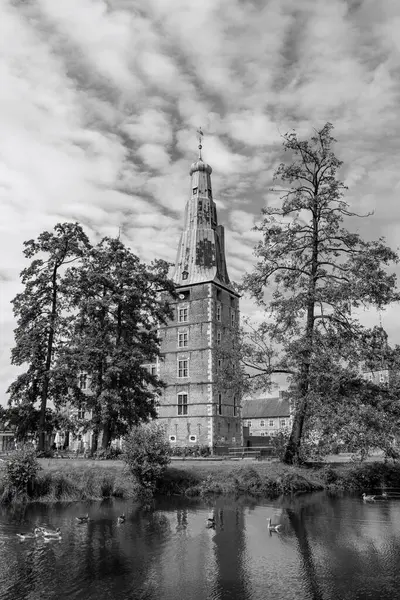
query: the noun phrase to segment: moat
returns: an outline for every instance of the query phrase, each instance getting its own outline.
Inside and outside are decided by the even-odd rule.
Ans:
[[[364,504],[359,496],[329,497],[324,492],[274,500],[230,499],[225,497],[203,502],[188,501],[177,497],[157,500],[147,510],[130,501],[59,505],[34,505],[5,508],[0,511],[0,596],[2,600],[93,599],[193,600],[252,600],[277,599],[318,600],[364,599],[381,600],[398,598],[400,587],[400,499]],[[30,530],[38,525],[62,528],[62,539],[46,541],[42,538],[20,541],[16,534]],[[281,533],[269,533],[267,525],[268,517],[282,524]],[[87,513],[91,516],[87,524],[79,524],[75,517]],[[117,518],[122,512],[127,516],[124,524],[117,524]],[[215,516],[215,528],[207,528],[207,520]]]

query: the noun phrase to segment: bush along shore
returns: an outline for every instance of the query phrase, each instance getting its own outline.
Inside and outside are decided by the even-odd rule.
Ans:
[[[279,496],[325,490],[332,494],[346,492],[354,493],[358,492],[400,488],[400,464],[369,463],[358,465],[350,465],[314,467],[291,467],[278,463],[223,463],[208,464],[186,464],[180,468],[168,466],[159,477],[151,493],[158,495],[178,495],[190,498],[200,498],[212,495],[247,495],[273,498]],[[149,492],[131,473],[123,463],[106,466],[107,462],[86,461],[81,466],[62,461],[54,461],[60,464],[45,465],[42,469],[34,468],[31,477],[22,477],[20,472],[8,469],[5,462],[0,474],[0,503],[39,502],[63,502],[97,500],[114,497],[138,500],[148,499]]]

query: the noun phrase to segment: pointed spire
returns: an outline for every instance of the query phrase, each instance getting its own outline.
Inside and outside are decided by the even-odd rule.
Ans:
[[[199,153],[199,160],[202,160],[201,149],[202,151],[202,138],[204,135],[200,126],[197,130],[197,132],[199,136],[198,138],[199,142],[199,147],[198,145]]]

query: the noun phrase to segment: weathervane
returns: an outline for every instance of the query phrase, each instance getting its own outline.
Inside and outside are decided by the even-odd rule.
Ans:
[[[197,130],[197,132],[199,136],[199,147],[198,145],[199,151],[199,158],[201,161],[202,157],[201,155],[202,143],[202,138],[204,135],[200,126]]]

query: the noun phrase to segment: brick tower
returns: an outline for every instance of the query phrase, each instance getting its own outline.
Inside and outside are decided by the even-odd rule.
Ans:
[[[201,130],[199,130],[199,159],[190,166],[191,193],[185,209],[184,227],[179,244],[173,277],[179,297],[173,301],[174,318],[165,326],[160,327],[161,349],[161,359],[158,364],[158,375],[166,384],[159,406],[159,419],[166,425],[169,442],[178,446],[205,445],[209,447],[242,445],[242,431],[240,413],[240,398],[219,388],[216,381],[221,362],[216,356],[216,349],[230,329],[235,326],[239,318],[239,296],[231,284],[227,272],[224,245],[224,228],[218,224],[216,206],[212,196],[211,167],[202,160]]]

